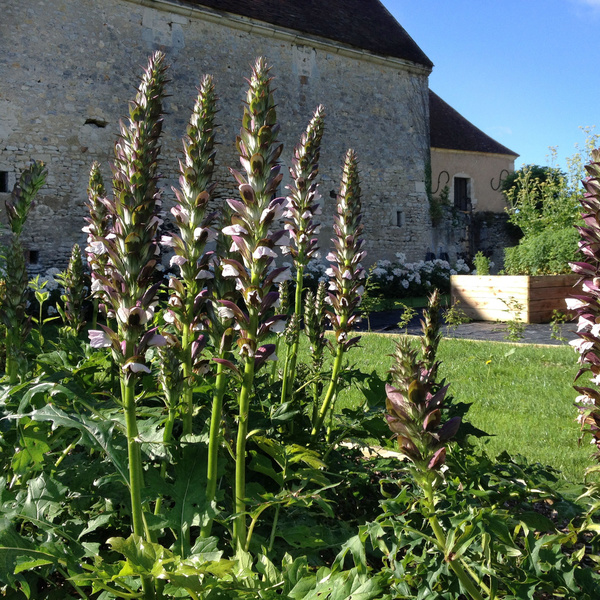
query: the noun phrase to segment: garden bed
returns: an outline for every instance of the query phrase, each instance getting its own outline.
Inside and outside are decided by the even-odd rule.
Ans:
[[[554,310],[567,313],[565,299],[575,292],[574,287],[578,279],[578,275],[516,276],[492,276],[458,275],[451,277],[451,292],[452,302],[460,301],[460,307],[468,317],[475,320],[492,321],[518,320],[527,323],[543,323],[552,320]]]

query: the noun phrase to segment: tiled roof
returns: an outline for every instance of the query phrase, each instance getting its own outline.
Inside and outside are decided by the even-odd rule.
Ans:
[[[517,157],[518,154],[499,143],[472,124],[438,96],[430,90],[429,95],[430,119],[430,147],[435,148],[509,155]]]
[[[379,0],[178,0],[182,4],[192,4],[239,15],[308,34],[325,38],[381,55],[402,59],[431,68],[433,64],[408,34],[388,11]]]

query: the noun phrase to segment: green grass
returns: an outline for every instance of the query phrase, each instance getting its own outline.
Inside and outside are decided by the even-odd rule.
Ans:
[[[466,418],[474,425],[493,436],[476,441],[493,457],[505,450],[513,455],[522,454],[530,461],[549,465],[561,471],[565,478],[571,481],[581,481],[586,468],[592,465],[591,449],[587,441],[578,446],[579,426],[575,420],[577,412],[573,405],[577,392],[572,388],[574,377],[578,369],[576,353],[568,346],[539,346],[451,339],[444,339],[440,346],[438,358],[442,361],[440,373],[450,384],[450,393],[457,401],[472,404]],[[395,336],[372,334],[362,336],[361,347],[350,352],[350,362],[364,373],[370,374],[374,372],[384,380],[391,365]],[[363,397],[358,384],[340,394],[338,409],[361,402]],[[382,398],[382,410],[386,399]]]

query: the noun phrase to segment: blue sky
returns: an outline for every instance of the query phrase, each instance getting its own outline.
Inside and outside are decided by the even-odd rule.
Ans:
[[[549,146],[558,147],[558,166],[565,168],[565,158],[576,151],[575,144],[584,145],[585,135],[580,128],[598,125],[596,132],[600,132],[600,0],[381,0],[384,4],[435,65],[430,78],[430,87],[462,115],[490,136],[520,155],[514,164],[517,168],[523,164],[549,164]]]

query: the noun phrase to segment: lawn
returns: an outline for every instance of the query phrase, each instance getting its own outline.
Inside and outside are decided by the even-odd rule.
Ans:
[[[549,465],[560,470],[569,481],[582,481],[586,467],[591,466],[591,449],[587,443],[578,446],[579,426],[575,420],[577,412],[573,405],[577,393],[572,387],[574,377],[578,370],[576,353],[568,346],[539,346],[451,339],[443,339],[437,356],[442,362],[440,373],[450,384],[450,393],[457,401],[472,404],[466,419],[491,435],[475,442],[493,456],[503,451],[524,455],[530,461]],[[361,341],[361,347],[350,352],[350,361],[364,373],[374,373],[384,380],[391,365],[395,335],[364,334]],[[343,392],[339,400],[338,409],[361,402],[363,397],[359,383]]]

